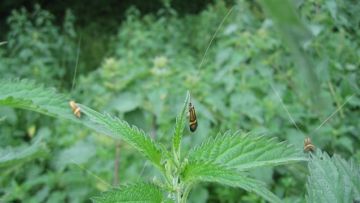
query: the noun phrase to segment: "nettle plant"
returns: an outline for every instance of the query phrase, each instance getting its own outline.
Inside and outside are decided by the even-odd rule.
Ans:
[[[96,202],[133,201],[160,202],[186,202],[189,193],[194,185],[201,182],[215,182],[230,186],[243,188],[248,191],[254,192],[271,202],[280,202],[280,199],[266,188],[265,184],[248,176],[247,171],[258,167],[271,166],[307,160],[301,151],[283,142],[278,142],[274,138],[228,131],[215,137],[210,137],[201,145],[196,147],[183,155],[181,148],[181,141],[187,121],[186,116],[188,108],[191,116],[194,107],[189,102],[189,94],[188,92],[183,106],[177,117],[172,138],[172,143],[170,151],[163,145],[155,141],[143,131],[134,126],[130,126],[124,121],[109,115],[99,113],[83,105],[79,104],[73,108],[75,114],[80,109],[82,114],[81,119],[86,119],[102,131],[111,136],[121,138],[135,148],[147,158],[163,175],[162,179],[152,183],[148,182],[141,182],[126,186],[121,187],[119,189],[106,192],[99,196],[92,199]],[[190,127],[193,131],[195,127]]]
[[[203,182],[213,182],[228,186],[237,187],[257,194],[269,202],[281,202],[280,198],[268,190],[264,183],[249,176],[248,171],[261,167],[266,167],[286,164],[308,160],[309,172],[306,202],[348,202],[360,199],[360,182],[359,165],[354,162],[347,162],[336,155],[332,158],[319,150],[309,156],[305,155],[302,150],[286,143],[277,141],[274,137],[253,135],[249,133],[245,134],[229,131],[225,133],[221,133],[214,137],[210,136],[200,145],[184,153],[181,146],[181,142],[187,122],[186,116],[189,105],[189,92],[187,95],[183,106],[176,120],[170,149],[154,140],[143,131],[134,126],[131,126],[125,121],[107,114],[100,113],[84,105],[71,102],[71,109],[69,105],[69,99],[52,91],[25,80],[17,81],[0,81],[0,106],[8,106],[31,110],[51,116],[68,119],[116,139],[121,139],[131,145],[147,158],[161,173],[162,177],[155,181],[142,181],[122,186],[103,193],[91,199],[95,202],[127,202],[131,201],[138,202],[186,202],[193,185]],[[28,160],[35,156],[37,151],[43,148],[36,142],[35,145],[21,151],[7,152],[6,157],[0,156],[0,167],[22,161]]]

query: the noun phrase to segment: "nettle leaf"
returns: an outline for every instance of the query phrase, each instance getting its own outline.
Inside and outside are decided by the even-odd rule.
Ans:
[[[0,149],[0,168],[12,167],[18,164],[19,164],[47,155],[47,151],[46,146],[39,141],[37,142],[36,142],[30,146],[26,147],[20,147],[12,148]]]
[[[45,88],[42,86],[36,84],[35,82],[27,80],[0,80],[0,105],[13,107],[16,108],[20,108],[38,112],[44,114],[55,117],[62,117],[76,121],[78,120],[73,116],[70,108],[68,102],[70,100],[63,95],[56,93],[54,89]]]
[[[220,184],[229,186],[234,187],[239,187],[247,191],[256,193],[265,199],[271,202],[282,202],[279,198],[266,188],[265,183],[251,178],[247,177],[245,173],[239,173],[234,170],[225,167],[219,164],[214,163],[200,162],[192,162],[188,163],[183,172],[182,177],[184,181],[190,184],[193,184],[197,182],[216,182]]]
[[[319,203],[324,202],[355,202],[360,201],[360,165],[352,161],[347,162],[339,156],[335,154],[331,159],[328,154],[324,152],[317,151],[316,155],[312,156],[312,159],[309,161],[308,166],[310,174],[308,178],[307,187],[307,194],[306,198],[307,202],[314,202]]]
[[[82,114],[86,115],[88,117],[81,116],[80,119],[73,115],[72,111],[69,105],[69,99],[62,95],[57,93],[53,90],[44,88],[41,86],[37,86],[34,82],[25,80],[0,80],[0,105],[8,106],[30,110],[52,116],[65,118],[84,125],[99,132],[115,138],[121,138],[141,152],[160,169],[164,168],[160,163],[162,155],[160,147],[147,135],[141,130],[135,127],[131,127],[128,123],[117,118],[99,113],[83,105],[77,104],[81,109]]]
[[[219,135],[214,138],[207,139],[203,144],[191,151],[188,157],[189,161],[202,161],[224,165],[229,168],[233,168],[239,171],[249,170],[250,169],[263,166],[273,166],[307,160],[304,156],[300,149],[297,149],[293,146],[283,142],[279,142],[274,138],[263,136],[258,136],[246,134],[241,135],[237,133],[228,132],[222,135]]]
[[[172,202],[172,201],[164,197],[162,190],[157,186],[153,184],[149,183],[137,183],[131,185],[123,186],[118,189],[115,189],[105,192],[98,196],[92,198],[93,202],[98,203],[119,203],[127,202],[150,203]]]
[[[162,157],[162,151],[160,146],[152,140],[150,136],[143,131],[139,129],[135,126],[131,126],[126,122],[115,117],[106,114],[102,114],[93,110],[90,108],[80,104],[78,104],[82,112],[87,117],[83,119],[85,119],[87,124],[92,128],[100,132],[105,133],[110,136],[117,139],[120,138],[122,139],[139,151],[144,155],[156,166],[161,170],[164,168],[161,163]]]
[[[276,139],[264,136],[252,136],[252,135],[227,132],[224,134],[220,134],[214,138],[209,138],[201,145],[189,153],[188,159],[189,163],[185,168],[182,175],[185,182],[192,183],[204,181],[207,182],[215,182],[229,186],[242,188],[250,192],[254,192],[271,202],[282,202],[279,198],[268,190],[263,182],[248,177],[244,171],[258,167],[269,166],[291,163],[298,161],[303,161],[307,160],[304,156],[300,149],[297,149],[292,146],[285,143],[276,141]]]
[[[182,136],[186,122],[185,118],[186,118],[185,114],[188,104],[190,96],[190,93],[188,92],[182,109],[176,119],[175,131],[173,137],[173,142],[172,140],[174,152],[175,151],[176,153],[180,148],[180,147]]]

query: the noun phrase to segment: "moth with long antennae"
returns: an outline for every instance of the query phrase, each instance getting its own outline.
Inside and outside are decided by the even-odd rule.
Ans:
[[[78,44],[76,60],[75,65],[75,67],[73,79],[70,92],[72,92],[74,88],[76,77],[76,76],[78,65],[80,53],[81,40],[81,36],[78,43]],[[79,118],[81,117],[81,111],[80,107],[77,106],[76,102],[71,100],[69,103],[70,106],[75,116]]]
[[[197,77],[198,75],[199,77],[202,66],[203,65],[209,49],[210,49],[211,45],[225,21],[228,18],[232,11],[234,7],[233,5],[228,11],[224,17],[221,22],[218,26],[215,32],[212,36],[203,56],[199,65],[198,70]],[[195,132],[198,126],[197,118],[195,108],[191,102],[191,98],[190,97],[189,108],[189,128],[191,132]]]
[[[191,98],[190,97],[189,108],[189,128],[191,132],[195,132],[198,126],[197,118],[195,108],[191,102]]]
[[[286,107],[277,91],[275,89],[272,84],[270,84],[272,89],[273,90],[280,101],[282,108],[286,111],[288,116],[293,124],[300,133],[303,134],[303,133],[299,128]],[[354,94],[347,98],[346,101],[329,116],[316,128],[312,131],[311,135],[312,134],[322,127],[325,123],[331,119],[340,109],[344,107],[344,105],[356,94]],[[304,152],[314,152],[315,150],[315,145],[313,145],[311,140],[310,137],[306,137],[304,141]]]
[[[306,139],[305,137],[304,144],[304,152],[313,152],[315,151],[315,147],[312,143],[310,138],[308,136]]]
[[[81,117],[81,110],[79,106],[78,107],[75,101],[70,101],[69,104],[72,110],[74,115],[79,118]]]

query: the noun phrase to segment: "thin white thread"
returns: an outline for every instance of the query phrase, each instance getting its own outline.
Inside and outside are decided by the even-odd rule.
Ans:
[[[77,55],[75,67],[73,80],[72,82],[71,93],[75,85],[75,81],[77,72],[78,64],[80,52],[81,40],[81,36],[78,43]]]
[[[351,95],[339,108],[338,108],[328,117],[311,133],[314,133],[318,130],[329,120],[339,111],[344,107],[344,105],[356,94]]]
[[[277,96],[280,102],[282,107],[286,112],[289,118],[298,131],[302,133],[302,131],[301,131],[296,123],[292,117],[290,113],[283,102],[280,96],[271,83],[270,82],[271,88],[272,88],[274,92]]]
[[[143,173],[146,167],[148,161],[145,161],[145,162],[141,171],[137,179],[137,182],[139,180]]]
[[[79,164],[74,161],[74,160],[70,158],[71,161],[82,170],[86,171],[87,173],[94,177],[98,180],[104,184],[108,187],[111,188],[112,186],[101,178],[94,173],[87,169],[83,167]]]
[[[225,21],[231,13],[234,7],[235,6],[232,6],[224,17],[214,33],[205,51],[199,66],[198,69],[200,73],[201,69],[201,68],[204,62],[209,49],[210,49],[210,48],[212,44],[212,43],[220,30]]]

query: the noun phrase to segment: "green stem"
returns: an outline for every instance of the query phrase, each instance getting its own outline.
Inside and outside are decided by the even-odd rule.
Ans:
[[[181,190],[177,190],[177,203],[182,203],[181,192]]]
[[[188,196],[191,189],[191,185],[190,185],[186,186],[186,187],[184,192],[180,203],[186,203],[187,201]]]

